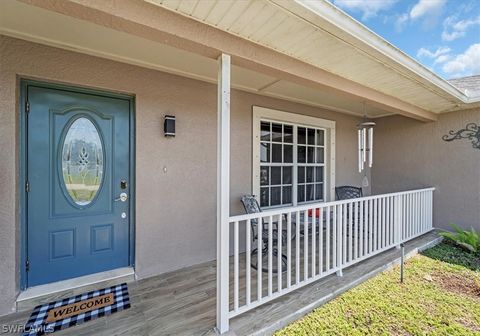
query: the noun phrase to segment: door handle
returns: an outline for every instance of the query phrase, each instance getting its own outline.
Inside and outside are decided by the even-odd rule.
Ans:
[[[119,197],[113,200],[116,202],[120,201],[122,202],[126,202],[128,200],[128,196],[127,193],[123,192],[119,195]]]

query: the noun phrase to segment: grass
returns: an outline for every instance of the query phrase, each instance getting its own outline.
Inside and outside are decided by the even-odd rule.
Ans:
[[[480,256],[462,250],[450,244],[442,243],[407,261],[405,269],[405,281],[402,285],[399,281],[399,267],[394,268],[375,277],[315,310],[311,313],[276,333],[275,336],[296,335],[436,335],[480,335]]]

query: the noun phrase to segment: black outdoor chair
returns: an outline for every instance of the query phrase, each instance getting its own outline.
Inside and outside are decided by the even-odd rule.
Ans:
[[[358,198],[363,197],[362,187],[350,186],[341,186],[335,188],[336,198],[338,200],[342,200]]]
[[[273,245],[272,256],[274,261],[272,264],[274,273],[278,272],[277,267],[278,263],[276,262],[278,255],[278,240],[281,239],[284,246],[287,240],[287,229],[283,228],[279,238],[278,227],[278,221],[274,221],[271,223],[272,227],[272,247]],[[262,229],[261,238],[262,252],[261,250],[262,258],[262,272],[268,272],[268,225],[270,224],[262,219]],[[253,245],[255,247],[251,252],[252,257],[251,260],[251,267],[258,270],[258,241],[259,237],[258,226],[258,219],[254,219],[250,221],[251,225]],[[246,213],[250,214],[263,212],[262,211],[254,195],[245,195],[240,199],[245,209]],[[287,256],[282,253],[281,257],[282,259],[282,272],[286,270],[287,262]],[[294,229],[292,229],[292,238],[294,235]]]
[[[351,186],[341,186],[335,188],[336,198],[336,200],[345,200],[358,198],[363,197],[363,192],[361,187]],[[352,230],[354,230],[354,225],[352,225]],[[364,228],[364,232],[369,231]],[[360,213],[357,214],[360,215]]]

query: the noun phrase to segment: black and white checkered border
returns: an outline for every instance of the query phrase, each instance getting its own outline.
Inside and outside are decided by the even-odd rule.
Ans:
[[[75,325],[123,310],[130,308],[130,303],[127,284],[122,284],[82,294],[69,298],[52,302],[35,307],[25,327],[25,331],[23,336],[39,336],[68,328]],[[110,293],[114,293],[115,303],[111,305],[63,319],[52,323],[45,323],[49,310],[99,296]]]

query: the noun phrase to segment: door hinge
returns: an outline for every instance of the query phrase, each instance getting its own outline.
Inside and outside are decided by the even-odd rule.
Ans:
[[[26,101],[25,107],[26,113],[29,113],[30,111],[30,105],[29,101]]]
[[[26,181],[25,186],[25,190],[26,192],[30,192],[30,188],[29,181]]]
[[[30,268],[30,263],[28,259],[25,261],[25,268],[26,272],[29,272]]]

